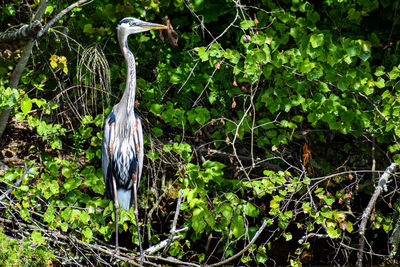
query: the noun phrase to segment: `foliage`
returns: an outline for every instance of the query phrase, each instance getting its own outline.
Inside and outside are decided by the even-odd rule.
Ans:
[[[25,266],[29,265],[42,266],[48,266],[49,262],[55,257],[43,246],[44,240],[41,240],[41,234],[37,231],[33,232],[30,239],[26,239],[25,241],[21,243],[16,240],[10,239],[9,240],[3,232],[1,229],[0,236],[0,262],[5,266]],[[31,242],[37,246],[34,248],[31,247]]]
[[[252,240],[263,221],[267,220],[267,229],[233,265],[307,264],[354,264],[355,255],[358,242],[357,229],[379,175],[373,171],[384,169],[391,162],[400,163],[399,80],[400,70],[398,16],[399,1],[350,1],[328,0],[318,2],[261,0],[257,1],[122,1],[108,0],[75,8],[38,41],[34,53],[23,74],[18,88],[9,88],[10,77],[23,46],[17,43],[0,55],[0,110],[12,108],[13,125],[22,124],[30,138],[23,140],[29,149],[19,158],[37,162],[36,176],[28,176],[12,193],[9,205],[2,208],[2,218],[20,218],[25,223],[60,231],[89,243],[104,241],[112,244],[115,220],[112,203],[105,198],[100,159],[103,119],[124,91],[126,70],[113,29],[121,17],[132,16],[156,22],[167,15],[179,36],[178,48],[171,46],[165,34],[162,41],[156,31],[129,37],[129,44],[137,60],[137,111],[143,120],[147,155],[140,201],[141,225],[146,225],[145,245],[150,246],[167,237],[178,188],[185,190],[178,227],[188,227],[181,240],[173,241],[168,254],[182,260],[207,264],[220,261],[236,254]],[[373,256],[374,264],[399,261],[395,249],[387,242],[395,235],[398,224],[399,195],[396,187],[389,183],[390,193],[380,198],[369,221],[369,242],[373,251],[386,257]],[[30,13],[15,0],[0,7],[0,26],[17,25]],[[97,44],[101,48],[110,33],[111,37],[104,51],[109,64],[92,59],[95,65],[76,63],[86,59],[84,48]],[[133,210],[121,213],[118,231],[131,234],[129,242],[138,243]],[[110,74],[112,87],[106,93],[100,77],[92,84],[79,74],[85,66],[94,74]],[[9,169],[1,179],[3,187],[10,187],[21,175],[22,160]],[[43,21],[48,21],[68,5],[67,1],[50,0]],[[41,232],[35,232],[23,243],[42,246]],[[10,143],[21,137],[15,137],[11,131],[6,137]],[[30,1],[34,12],[39,1]],[[370,173],[359,171],[373,168]]]

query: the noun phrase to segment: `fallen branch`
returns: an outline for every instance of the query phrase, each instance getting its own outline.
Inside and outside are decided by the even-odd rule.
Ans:
[[[363,252],[365,244],[365,232],[367,223],[371,213],[379,196],[383,190],[387,190],[386,184],[387,184],[391,175],[398,169],[399,165],[396,163],[392,163],[385,171],[380,178],[373,194],[368,204],[363,213],[359,229],[360,238],[359,239],[359,250],[357,254],[357,262],[356,266],[362,267],[363,257]]]
[[[42,28],[42,23],[38,20],[33,21],[30,25],[26,24],[22,26],[18,29],[14,31],[12,31],[4,32],[0,33],[0,43],[13,42],[26,39],[35,37]]]
[[[146,255],[151,255],[155,253],[163,248],[167,246],[167,245],[170,240],[168,239],[166,239],[153,246],[149,248],[144,251],[145,253],[146,258],[148,256]],[[173,237],[172,240],[173,241],[177,240],[183,237],[182,235],[178,235]]]
[[[22,175],[13,186],[0,196],[0,201],[1,201],[11,193],[13,189],[14,189],[19,186],[26,174],[36,175],[29,172],[29,171],[34,165],[34,163],[33,163],[27,168],[26,169]]]

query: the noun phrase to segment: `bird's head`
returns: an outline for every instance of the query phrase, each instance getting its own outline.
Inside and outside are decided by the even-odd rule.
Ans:
[[[167,29],[167,26],[159,24],[148,22],[142,21],[138,19],[130,17],[129,17],[122,19],[119,23],[117,27],[118,34],[122,34],[126,36],[131,35],[129,34],[134,34],[151,30],[152,29]]]

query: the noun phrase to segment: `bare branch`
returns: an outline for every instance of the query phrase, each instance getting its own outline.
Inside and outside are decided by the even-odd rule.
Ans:
[[[371,213],[379,196],[383,190],[387,191],[386,186],[388,182],[391,175],[398,169],[399,165],[396,163],[392,163],[385,171],[380,178],[373,194],[366,208],[363,213],[359,229],[360,238],[359,239],[359,251],[357,257],[357,262],[356,266],[361,267],[363,260],[363,252],[365,244],[365,228]]]
[[[242,249],[241,251],[225,260],[222,261],[214,264],[209,265],[211,266],[219,266],[224,265],[233,260],[237,258],[247,251],[257,239],[263,231],[267,225],[267,220],[264,220],[263,224],[261,226],[247,246]]]
[[[149,248],[144,251],[147,258],[147,255],[151,255],[155,253],[163,248],[167,247],[168,243],[170,240],[171,239],[166,239]],[[180,235],[178,236],[173,236],[171,241],[174,241],[179,239],[183,237],[184,236]]]
[[[36,20],[29,25],[26,24],[22,26],[18,29],[14,31],[11,31],[0,33],[0,43],[3,42],[13,42],[21,40],[35,37],[42,28],[42,23],[38,20]]]
[[[163,255],[165,255],[167,251],[171,244],[173,238],[176,232],[176,227],[177,221],[180,211],[181,203],[183,194],[183,190],[181,189],[179,194],[177,203],[176,210],[173,222],[172,227],[170,231],[170,235],[167,243],[163,251]]]
[[[72,4],[63,10],[47,23],[43,29],[39,32],[37,37],[39,38],[45,34],[50,27],[65,15],[75,8],[86,3],[86,2],[90,0],[81,0],[77,2],[76,2],[73,4]],[[91,2],[93,0],[89,1]]]

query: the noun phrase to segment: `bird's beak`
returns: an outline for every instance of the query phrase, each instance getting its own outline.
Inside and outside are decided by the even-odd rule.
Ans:
[[[146,30],[157,29],[167,29],[167,26],[160,24],[153,23],[149,22],[144,22],[139,25],[138,26]]]

